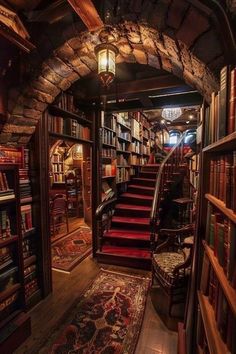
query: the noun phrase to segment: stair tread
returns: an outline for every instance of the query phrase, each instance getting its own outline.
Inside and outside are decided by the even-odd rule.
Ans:
[[[131,181],[146,181],[144,182],[148,181],[147,182],[153,181],[151,182],[156,182],[156,179],[144,178],[139,177],[135,177],[131,179],[133,180]]]
[[[150,221],[150,218],[131,217],[115,216],[112,217],[112,222],[130,223],[141,224],[149,225]]]
[[[118,209],[126,209],[130,210],[147,211],[151,211],[151,207],[147,206],[137,205],[130,204],[126,204],[118,203],[115,208]]]
[[[146,235],[150,235],[150,232],[149,231],[135,230],[123,229],[113,228],[113,227],[111,228],[107,231],[106,230],[106,234],[108,232],[119,233],[119,234],[126,233],[140,235],[138,234]]]
[[[129,232],[129,230],[128,229],[126,233],[124,230],[119,230],[115,231],[111,229],[111,230],[108,231],[104,233],[104,237],[107,237],[112,238],[112,237],[116,238],[127,239],[131,239],[139,241],[142,240],[146,241],[150,241],[150,232],[139,232],[133,233],[135,232]]]
[[[153,187],[142,186],[140,185],[130,184],[129,187],[135,188],[139,189],[150,190],[154,191],[156,189]]]
[[[114,246],[104,245],[102,248],[102,252],[105,253],[109,253],[115,255],[124,256],[132,258],[151,258],[151,252],[148,250],[142,249],[138,249],[130,247]]]
[[[129,197],[139,199],[143,199],[144,197],[143,195],[132,193],[123,193],[122,192],[121,197]],[[152,200],[153,200],[153,196],[145,196],[145,199]]]

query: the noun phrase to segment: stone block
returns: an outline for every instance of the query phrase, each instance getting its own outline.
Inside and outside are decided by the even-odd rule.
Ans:
[[[196,8],[192,7],[188,10],[188,11],[181,26],[177,32],[176,35],[177,39],[181,41],[187,45],[187,47],[189,47],[194,44],[195,40],[203,33],[208,30],[210,26],[208,18],[200,13]]]
[[[189,6],[188,2],[186,1],[173,0],[169,8],[167,16],[167,25],[175,29],[178,29],[180,26],[183,20],[185,14]]]
[[[41,74],[45,79],[49,81],[57,87],[59,82],[61,81],[63,77],[57,73],[49,66],[45,63],[42,64],[42,69]]]
[[[7,124],[9,123],[5,124],[3,128],[3,132],[8,133],[24,134],[29,135],[34,134],[32,133],[36,130],[35,129],[34,127],[24,126],[13,124]]]
[[[32,87],[33,87],[41,92],[51,95],[52,97],[56,97],[60,91],[57,86],[48,80],[44,77],[43,76],[39,76],[37,79],[33,80],[32,85],[31,83]]]
[[[49,58],[46,62],[51,69],[59,75],[64,78],[65,78],[71,74],[72,70],[68,65],[59,58],[55,56],[56,57],[53,57]]]
[[[218,35],[212,30],[210,30],[201,36],[196,42],[192,50],[192,53],[198,58],[206,64],[212,61],[223,53],[219,39]]]

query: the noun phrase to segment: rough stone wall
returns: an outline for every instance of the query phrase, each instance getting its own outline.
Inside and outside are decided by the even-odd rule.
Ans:
[[[198,10],[186,1],[172,0],[146,1],[137,0],[133,1],[121,1],[123,8],[116,9],[116,31],[120,36],[115,44],[119,50],[117,62],[125,62],[146,64],[154,67],[163,69],[174,74],[196,89],[209,101],[212,91],[218,90],[218,73],[224,62],[222,46],[211,23],[209,18],[204,11]],[[93,49],[99,42],[98,32],[92,33],[86,32],[80,33],[74,25],[62,34],[61,39],[64,43],[53,50],[50,56],[42,63],[36,76],[20,91],[16,89],[10,92],[8,111],[9,115],[0,135],[0,143],[13,145],[22,144],[27,144],[43,112],[59,93],[68,89],[72,83],[97,69],[97,64]],[[128,11],[132,8],[132,13]]]

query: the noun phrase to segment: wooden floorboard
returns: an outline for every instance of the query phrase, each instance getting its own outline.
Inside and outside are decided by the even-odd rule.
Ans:
[[[46,339],[49,338],[52,332],[56,333],[54,329],[57,328],[59,333],[62,329],[57,325],[68,316],[65,315],[82,292],[96,276],[101,268],[119,271],[139,275],[150,276],[150,272],[134,269],[130,269],[122,267],[111,266],[98,264],[90,255],[74,269],[70,274],[66,274],[53,271],[53,293],[41,302],[30,312],[32,323],[32,335],[25,342],[15,353],[18,354],[45,354],[49,351],[45,350],[40,350]],[[177,333],[169,331],[162,322],[154,309],[149,294],[148,298],[143,324],[135,354],[173,354],[177,353]]]

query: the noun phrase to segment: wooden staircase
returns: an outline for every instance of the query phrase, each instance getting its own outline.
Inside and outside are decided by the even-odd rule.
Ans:
[[[132,178],[128,185],[127,191],[120,195],[114,207],[114,213],[111,219],[109,228],[103,234],[101,249],[97,253],[97,257],[100,262],[126,266],[136,267],[144,269],[150,269],[151,265],[150,236],[150,215],[154,194],[156,178],[159,167],[159,165],[144,165],[141,170],[138,177]]]

